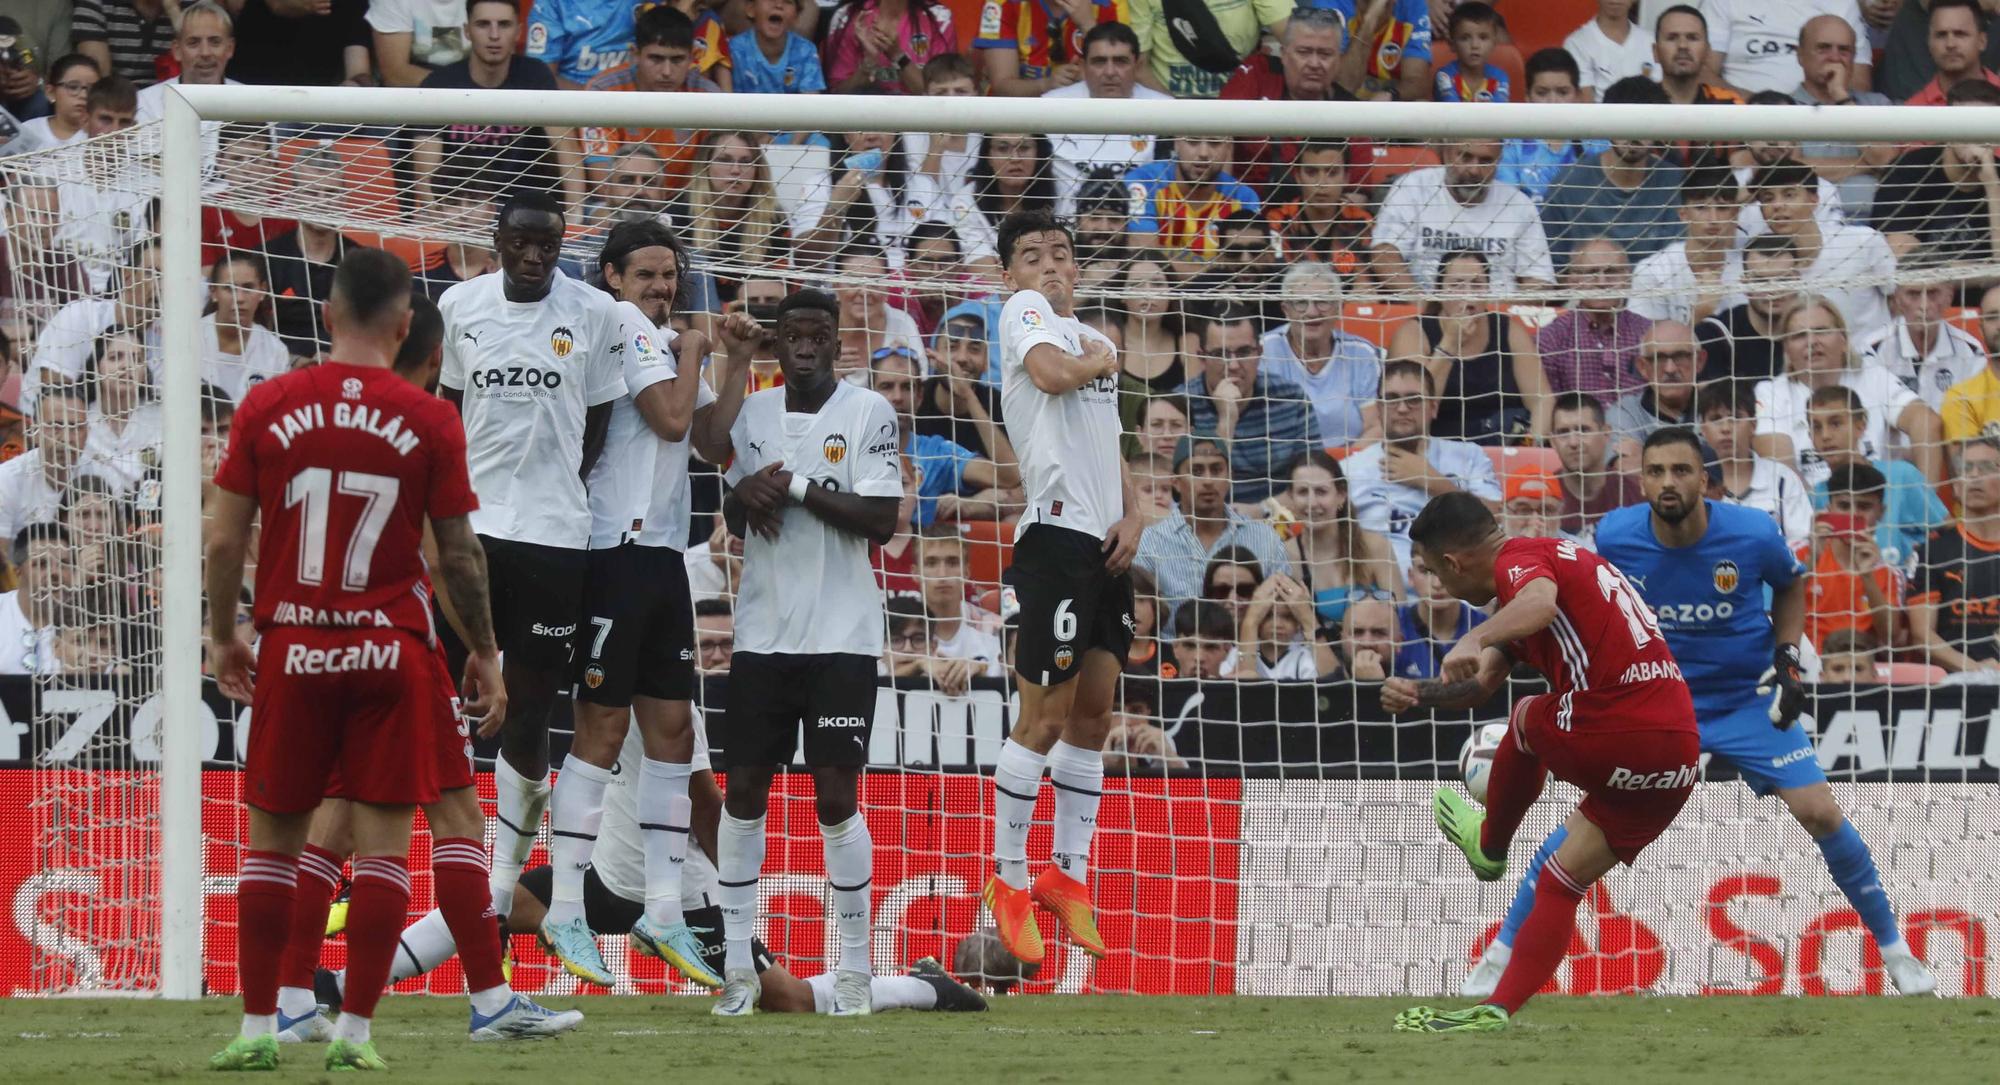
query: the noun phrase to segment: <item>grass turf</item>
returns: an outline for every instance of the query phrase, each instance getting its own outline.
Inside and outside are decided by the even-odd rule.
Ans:
[[[1002,999],[986,1014],[894,1013],[856,1021],[782,1014],[727,1022],[708,1017],[706,999],[592,998],[574,1001],[589,1017],[578,1034],[540,1043],[471,1045],[465,1038],[466,1013],[462,999],[399,997],[384,1002],[376,1043],[397,1082],[622,1081],[861,1083],[908,1081],[1105,1082],[1474,1082],[1478,1085],[1741,1080],[1763,1084],[1898,1080],[1931,1084],[1994,1080],[2000,1018],[1990,1000],[1540,998],[1502,1035],[1430,1036],[1393,1033],[1390,1021],[1411,999],[1319,999],[1052,997]],[[7,1082],[215,1082],[206,1059],[226,1043],[239,1018],[236,1002],[214,999],[190,1006],[149,1001],[10,1000],[0,1003],[0,1073]],[[323,1081],[322,1046],[286,1046],[278,1081]]]

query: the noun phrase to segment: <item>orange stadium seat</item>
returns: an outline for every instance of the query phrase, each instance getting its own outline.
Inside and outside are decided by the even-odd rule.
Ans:
[[[1358,336],[1378,345],[1386,347],[1396,327],[1417,315],[1418,308],[1415,304],[1399,303],[1368,302],[1364,303],[1349,303],[1344,306],[1341,328],[1346,333]]]
[[[1565,38],[1596,15],[1596,0],[1497,0],[1495,7],[1505,22],[1514,47],[1520,57],[1526,57],[1543,48],[1561,46]],[[1439,27],[1432,32],[1441,40],[1446,37],[1446,29]],[[1522,96],[1526,94],[1525,79],[1520,82]]]
[[[1523,469],[1537,468],[1551,475],[1559,475],[1562,470],[1560,459],[1553,449],[1534,446],[1488,446],[1484,450],[1492,461],[1496,475],[1503,480],[1510,474]]]
[[[993,521],[976,521],[959,525],[966,544],[966,578],[975,584],[998,585],[1001,581],[1001,575],[1011,562],[1011,554],[1014,526]]]
[[[1372,144],[1373,158],[1368,165],[1369,177],[1375,185],[1386,186],[1404,173],[1440,164],[1440,159],[1431,146],[1420,144],[1376,142]]]
[[[1983,343],[1984,339],[1980,325],[1980,313],[1977,307],[1955,307],[1948,312],[1946,318],[1949,323]]]
[[[1931,685],[1941,683],[1947,676],[1947,672],[1940,666],[1911,662],[1877,663],[1877,676],[1883,683],[1891,685]]]

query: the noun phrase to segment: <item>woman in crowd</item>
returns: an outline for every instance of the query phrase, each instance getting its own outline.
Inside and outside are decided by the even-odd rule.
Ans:
[[[1322,628],[1338,628],[1351,602],[1359,598],[1396,599],[1404,587],[1389,540],[1360,526],[1354,517],[1341,463],[1323,451],[1313,450],[1302,455],[1291,467],[1289,489],[1279,502],[1295,519],[1296,532],[1284,540],[1285,553],[1298,573]]]
[[[1121,372],[1128,382],[1139,382],[1150,393],[1169,392],[1187,383],[1188,373],[1182,357],[1182,320],[1172,295],[1172,276],[1168,263],[1144,255],[1130,260],[1118,285],[1126,313],[1124,350],[1120,354]]]
[[[1185,398],[1177,395],[1163,394],[1148,397],[1144,402],[1135,431],[1139,445],[1145,450],[1167,458],[1170,463],[1180,441],[1191,433],[1191,410]]]
[[[94,470],[116,484],[121,492],[130,492],[155,465],[162,434],[159,406],[155,400],[149,363],[150,351],[138,333],[128,330],[108,332],[97,339],[85,377],[95,388],[84,455]]]
[[[891,272],[903,269],[908,236],[916,224],[908,198],[910,173],[899,135],[882,132],[848,132],[833,170],[833,181],[825,213],[802,246],[802,257],[818,265],[840,252],[859,249],[878,254]]]
[[[710,132],[701,147],[699,167],[689,187],[687,214],[691,246],[703,263],[712,267],[769,269],[784,264],[789,256],[787,225],[760,145],[754,136],[740,131]],[[740,291],[740,276],[716,275],[717,289],[724,301],[734,301]]]
[[[1439,270],[1438,297],[1426,302],[1417,320],[1401,325],[1392,336],[1388,351],[1390,358],[1418,360],[1433,374],[1439,408],[1430,436],[1495,444],[1539,438],[1547,433],[1550,397],[1533,336],[1524,327],[1477,296],[1490,292],[1488,262],[1483,254],[1467,251],[1450,254]]]
[[[1202,582],[1202,598],[1222,603],[1229,607],[1233,618],[1239,620],[1265,578],[1265,571],[1254,553],[1245,547],[1232,545],[1219,549],[1206,566]]]
[[[1046,136],[1014,133],[1000,133],[983,136],[969,179],[983,240],[968,247],[969,257],[998,259],[993,240],[1000,222],[1012,211],[1053,208],[1056,192],[1051,170],[1052,149]]]

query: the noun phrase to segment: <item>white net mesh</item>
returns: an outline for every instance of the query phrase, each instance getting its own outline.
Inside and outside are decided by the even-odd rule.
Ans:
[[[244,390],[325,351],[321,305],[345,247],[381,244],[407,257],[429,295],[499,267],[489,245],[497,201],[522,184],[555,189],[570,205],[566,268],[587,278],[610,225],[645,216],[673,225],[697,257],[676,321],[697,327],[738,306],[765,321],[784,293],[810,284],[840,295],[843,375],[881,390],[904,415],[910,500],[896,539],[876,556],[891,633],[863,797],[876,838],[876,967],[950,953],[978,926],[992,811],[984,782],[1012,716],[999,582],[1023,495],[997,392],[998,223],[1011,210],[1047,208],[1076,223],[1079,314],[1120,343],[1128,460],[1148,519],[1139,631],[1123,688],[1092,872],[1110,959],[1057,950],[1031,990],[1363,994],[1455,988],[1512,888],[1475,885],[1426,829],[1425,798],[1479,720],[1503,718],[1505,698],[1478,712],[1390,719],[1376,701],[1384,675],[1427,676],[1477,613],[1450,600],[1408,553],[1407,526],[1430,492],[1467,488],[1502,509],[1509,532],[1588,538],[1604,511],[1639,501],[1638,442],[1663,425],[1695,424],[1716,451],[1717,496],[1769,511],[1815,571],[1807,637],[1826,662],[1813,709],[1819,753],[1911,933],[1955,992],[1986,992],[1998,731],[1989,727],[2000,577],[1985,540],[2000,539],[2000,448],[1959,450],[2000,423],[2000,397],[1982,343],[1980,287],[2000,275],[1991,154],[1970,146],[1352,141],[1066,136],[1054,106],[1038,134],[798,133],[526,127],[490,117],[447,126],[207,125],[201,269],[159,267],[157,133],[152,127],[1,161],[9,385],[14,458],[0,468],[0,535],[25,537],[15,596],[0,596],[0,797],[25,828],[0,847],[19,942],[0,937],[0,989],[146,991],[158,986],[157,650],[158,618],[158,388],[160,357],[157,276],[206,274],[201,366],[211,454]],[[1774,801],[1714,781],[1645,862],[1608,879],[1560,984],[1571,991],[1880,988],[1876,959],[1811,843]],[[795,776],[774,805],[763,936],[802,975],[821,970],[831,945],[809,787]],[[204,789],[206,980],[234,990],[233,876],[243,843],[235,770],[246,732],[211,685]],[[713,467],[697,464],[689,551],[711,739],[725,749],[729,619],[738,570]],[[523,940],[519,989],[571,989]],[[619,960],[613,969],[644,991],[666,983],[656,962]],[[457,990],[455,964],[403,989]],[[768,351],[752,370],[755,388],[780,380]],[[1047,853],[1046,799],[1029,854]],[[429,905],[420,843],[416,908]]]

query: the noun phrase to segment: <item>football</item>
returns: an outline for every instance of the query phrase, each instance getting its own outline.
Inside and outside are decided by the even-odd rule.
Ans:
[[[1494,754],[1507,733],[1507,724],[1500,722],[1481,724],[1462,746],[1458,760],[1460,776],[1467,790],[1474,800],[1484,804]]]

